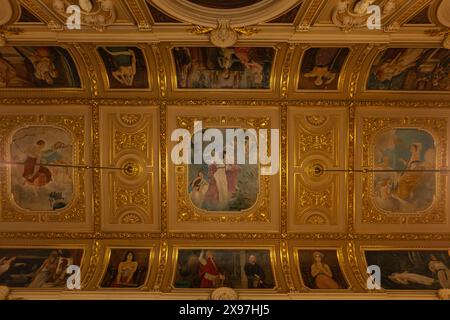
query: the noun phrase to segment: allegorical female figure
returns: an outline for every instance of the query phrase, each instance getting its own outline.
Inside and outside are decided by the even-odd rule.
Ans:
[[[52,179],[52,175],[49,169],[42,165],[40,163],[42,159],[42,154],[46,144],[44,140],[38,140],[35,145],[30,146],[25,150],[26,158],[24,164],[24,170],[22,175],[28,183],[37,186],[43,186],[49,183]]]
[[[192,201],[197,207],[201,207],[206,193],[208,189],[208,182],[204,179],[204,175],[202,171],[199,171],[197,177],[193,179],[190,185],[192,189],[190,193],[190,196]]]
[[[393,273],[387,277],[389,278],[389,279],[397,283],[404,285],[408,285],[411,283],[415,283],[423,285],[430,286],[434,284],[435,280],[432,278],[415,273],[404,271],[405,272],[401,272]]]
[[[410,171],[406,171],[399,174],[397,189],[395,193],[399,198],[406,201],[413,197],[415,191],[418,187],[424,176],[423,172]],[[410,147],[411,155],[409,161],[403,160],[403,162],[405,165],[405,170],[421,170],[425,169],[420,156],[422,147],[420,143],[413,143]]]
[[[208,181],[208,188],[205,194],[204,199],[201,207],[207,210],[213,210],[217,207],[219,200],[219,193],[218,189],[217,182],[214,175],[217,170],[217,166],[214,164],[212,164],[208,166],[208,175],[207,173]]]
[[[128,251],[125,256],[125,257],[123,261],[119,263],[118,267],[118,271],[115,282],[112,286],[125,286],[132,285],[133,277],[138,267],[138,262],[133,260],[135,260],[135,256],[133,252],[129,251]]]
[[[208,168],[208,179],[209,185],[204,197],[203,208],[211,210],[227,210],[231,199],[238,189],[238,177],[241,170],[240,166],[235,164],[229,163],[230,162],[227,158],[226,151],[223,151],[223,164],[212,163]]]
[[[56,251],[52,251],[47,259],[43,263],[39,269],[36,272],[31,282],[27,287],[34,288],[39,288],[43,287],[45,283],[54,281],[56,278],[56,273],[58,265],[60,254]]]
[[[311,274],[314,279],[315,286],[319,289],[340,289],[341,287],[333,278],[332,272],[330,268],[327,264],[322,261],[324,256],[321,252],[316,252],[313,253],[314,262],[311,266]]]
[[[431,259],[428,264],[429,269],[436,275],[440,284],[442,288],[446,289],[450,288],[450,271],[448,267],[441,261],[437,259],[436,255],[431,255],[430,259]]]
[[[57,142],[51,146],[51,148],[44,150],[46,143],[44,140],[38,140],[35,145],[30,146],[25,150],[26,156],[24,164],[24,170],[22,175],[29,184],[36,186],[44,186],[54,180],[52,172],[46,165],[53,164],[64,165],[63,157],[60,150],[66,147],[63,142]],[[53,168],[53,173],[60,173],[59,169]],[[68,168],[63,168],[65,175],[66,177],[68,173]]]

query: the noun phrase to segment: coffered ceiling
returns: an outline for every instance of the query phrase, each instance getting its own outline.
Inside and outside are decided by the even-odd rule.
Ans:
[[[448,67],[448,51],[438,49],[448,46],[448,28],[447,1],[388,0],[375,2],[380,8],[381,25],[379,29],[367,29],[367,14],[357,14],[366,7],[357,7],[359,1],[320,1],[272,0],[224,2],[211,1],[163,0],[143,1],[136,0],[80,1],[81,15],[81,29],[69,30],[66,24],[69,14],[64,13],[69,4],[78,4],[78,1],[38,0],[3,0],[2,5],[6,10],[2,11],[2,40],[4,47],[0,49],[2,58],[7,60],[8,47],[33,46],[57,46],[65,49],[72,68],[67,69],[82,81],[70,90],[70,96],[87,97],[97,96],[114,97],[119,85],[111,82],[107,73],[115,67],[104,61],[114,56],[99,51],[98,47],[135,46],[139,68],[145,71],[148,84],[123,87],[119,97],[176,98],[182,97],[251,98],[256,96],[252,91],[230,90],[211,92],[207,90],[191,90],[181,93],[176,83],[179,58],[173,48],[219,46],[254,47],[274,47],[275,53],[266,66],[266,76],[270,78],[270,85],[259,89],[258,98],[311,99],[404,99],[408,91],[408,99],[430,100],[443,99],[448,96],[450,80],[440,77],[440,84],[425,85],[415,82],[396,86],[388,83],[390,79],[408,67],[409,60],[419,63],[439,59],[444,69]],[[3,97],[30,96],[63,96],[64,92],[33,90],[25,92],[16,88],[28,85],[4,83],[1,89]],[[371,76],[384,71],[393,73],[377,83]],[[328,66],[330,74],[316,75],[320,64]],[[399,71],[388,70],[395,62],[400,63]],[[327,85],[320,78],[324,76],[334,78]],[[301,72],[308,75],[305,83]]]
[[[251,291],[243,278],[234,283],[241,297],[301,298],[307,295],[374,297],[366,285],[368,264],[387,266],[383,276],[387,283],[381,297],[437,298],[436,290],[448,288],[430,270],[429,263],[449,263],[450,216],[448,179],[450,115],[449,0],[83,0],[0,0],[0,161],[0,264],[16,257],[31,265],[53,256],[80,264],[83,276],[82,289],[98,299],[110,296],[112,292],[124,292],[130,297],[162,298],[169,293],[179,298],[209,298],[212,290],[194,288],[180,268],[204,249],[215,250],[224,265],[256,255],[271,276],[269,287]],[[192,132],[196,121],[203,121],[206,128],[250,128],[256,130],[279,130],[279,172],[265,177],[253,167],[241,167],[239,198],[223,207],[205,206],[193,190],[197,180],[204,189],[207,166],[178,165],[171,161],[172,133],[179,128]],[[51,298],[60,298],[60,292],[47,288],[64,288],[61,283],[44,284],[20,276],[22,271],[15,269],[0,276],[0,283],[13,287],[15,297],[37,298],[44,293]],[[114,271],[129,253],[140,264],[132,287],[113,282]],[[318,285],[310,276],[311,262],[319,257],[331,266],[335,279]],[[67,169],[37,167],[32,156],[42,151],[49,160]],[[80,28],[74,25],[72,5],[80,7]],[[367,10],[371,3],[379,14],[380,26]],[[409,277],[405,269],[418,273]],[[418,172],[405,170],[419,166]]]

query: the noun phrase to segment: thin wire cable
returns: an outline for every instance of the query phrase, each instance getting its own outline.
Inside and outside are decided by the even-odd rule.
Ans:
[[[118,167],[100,166],[80,165],[59,164],[35,163],[37,164],[34,165],[37,165],[47,167],[59,167],[66,168],[87,169],[97,169],[116,170],[124,170],[124,168],[122,167]],[[20,162],[4,161],[0,161],[0,165],[23,165],[26,163],[24,162]]]
[[[355,172],[366,173],[371,172],[369,173],[382,172],[428,172],[435,173],[450,172],[450,170],[448,169],[425,169],[421,170],[407,169],[319,169],[315,171],[324,172]]]
[[[334,169],[316,168],[314,169],[317,173],[324,172],[350,172],[365,173],[388,172],[418,172],[441,173],[445,173],[450,172],[450,169],[425,169],[421,170],[407,169]],[[77,169],[88,169],[111,170],[124,170],[124,167],[102,166],[80,165],[58,164],[36,163],[35,165],[50,167],[74,168]],[[0,161],[0,165],[23,165],[26,163],[24,162],[4,161]]]

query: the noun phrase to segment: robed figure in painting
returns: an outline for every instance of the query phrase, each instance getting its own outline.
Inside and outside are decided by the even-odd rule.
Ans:
[[[398,184],[396,194],[400,199],[405,201],[413,198],[416,190],[420,185],[423,181],[426,176],[423,172],[416,172],[419,170],[426,170],[426,168],[421,160],[421,153],[422,145],[417,142],[411,144],[410,149],[411,156],[409,160],[400,159],[405,165],[405,172],[400,173],[398,180]]]
[[[333,279],[333,275],[331,270],[328,264],[324,263],[322,260],[324,256],[321,252],[314,252],[313,255],[314,261],[311,267],[311,274],[314,279],[315,286],[319,289],[341,289],[340,285]]]
[[[35,274],[31,282],[28,287],[33,288],[37,288],[44,287],[45,283],[53,281],[56,279],[59,259],[60,255],[57,251],[52,251],[49,256],[42,264]]]
[[[248,288],[264,288],[265,274],[263,268],[257,263],[257,259],[255,255],[250,255],[247,263],[245,264],[244,269],[248,282]]]
[[[200,288],[215,288],[220,287],[225,279],[224,275],[220,273],[219,268],[216,263],[214,257],[213,252],[209,250],[205,251],[203,249],[199,257],[200,266],[199,269],[199,275],[201,280],[200,284]]]
[[[226,151],[223,151],[224,164],[220,164],[212,163],[208,168],[208,187],[205,194],[203,205],[206,209],[213,210],[227,210],[231,199],[238,189],[238,177],[241,170],[240,166],[235,164],[228,164],[226,157]]]
[[[58,151],[66,146],[61,142],[56,142],[50,149],[44,150],[46,143],[44,140],[38,140],[35,145],[30,146],[25,150],[26,158],[24,162],[24,169],[22,175],[29,184],[36,186],[43,186],[54,180],[52,173],[45,165],[52,164],[62,165],[65,164],[62,156]],[[58,173],[57,169],[54,169],[55,173]],[[65,170],[67,176],[67,167]],[[62,179],[64,179],[64,175],[62,175]]]
[[[26,155],[26,159],[24,165],[23,176],[28,183],[37,186],[44,186],[52,180],[52,175],[49,169],[42,165],[38,165],[41,161],[43,150],[46,144],[44,140],[38,140],[35,145],[31,146],[25,150]]]
[[[428,266],[431,272],[432,272],[436,275],[441,286],[443,288],[449,289],[450,287],[450,269],[441,261],[434,255],[431,255],[430,259],[431,259],[428,264]]]

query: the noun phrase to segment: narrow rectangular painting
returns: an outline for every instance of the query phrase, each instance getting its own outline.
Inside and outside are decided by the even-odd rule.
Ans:
[[[112,89],[141,89],[150,87],[149,86],[147,66],[145,58],[141,50],[136,47],[103,47],[97,48],[102,59],[108,78],[109,87]]]
[[[150,253],[150,249],[137,249],[133,248],[131,249],[113,248],[111,250],[107,267],[101,283],[101,287],[108,288],[137,288],[143,286],[146,280],[150,265],[149,263]]]
[[[424,130],[407,128],[398,128],[385,131],[375,137],[374,162],[374,169],[381,171],[374,173],[373,185],[374,191],[373,201],[379,209],[390,212],[414,213],[425,210],[433,204],[436,188],[435,173],[425,171],[435,169],[436,165],[436,153],[434,140],[431,134]],[[389,170],[400,170],[395,172]]]
[[[391,290],[425,290],[450,289],[450,250],[401,250],[379,251],[371,250],[365,252],[366,261],[368,265],[376,265],[380,267],[381,275],[381,288]]]
[[[61,128],[50,126],[30,126],[18,130],[13,134],[10,149],[12,162],[20,163],[20,165],[11,166],[11,191],[15,204],[23,209],[31,211],[52,211],[64,209],[71,203],[74,197],[74,174],[73,169],[65,166],[73,164],[73,139],[70,133]]]
[[[272,68],[274,61],[275,53],[275,49],[270,47],[237,47],[227,48],[205,47],[177,47],[173,49],[173,57],[175,62],[177,78],[177,87],[180,89],[270,89],[270,83]]]
[[[0,285],[12,287],[41,288],[65,288],[67,279],[71,274],[66,272],[68,267],[72,265],[76,265],[81,267],[83,253],[83,249],[24,249],[20,248],[10,249],[6,249],[0,248]]]
[[[0,47],[0,88],[81,88],[80,78],[74,60],[66,49],[59,47],[38,46],[40,47],[23,46],[13,47],[8,46],[4,47]]]
[[[301,65],[298,89],[329,90],[337,90],[340,74],[347,58],[349,53],[349,48],[344,48],[325,47],[323,48],[309,48],[304,54]]]
[[[179,288],[201,288],[206,289],[210,288],[227,287],[238,289],[267,289],[274,288],[275,284],[269,250],[265,250],[257,249],[253,250],[229,249],[179,249],[178,253],[177,268],[174,283],[174,287]]]
[[[379,54],[371,68],[367,85],[367,90],[399,90],[422,91],[450,91],[450,50],[439,48],[390,48]]]
[[[337,250],[323,249],[318,250],[302,249],[298,251],[301,277],[305,286],[311,289],[347,289],[348,285],[342,272],[338,259]]]
[[[250,140],[246,139],[245,147],[245,163],[239,164],[239,161],[231,160],[227,164],[227,158],[226,151],[228,146],[226,144],[226,129],[221,129],[224,140],[222,144],[223,150],[217,156],[222,159],[223,164],[212,162],[208,164],[203,159],[201,164],[195,164],[194,158],[188,166],[189,183],[187,191],[194,206],[207,211],[228,211],[237,212],[246,210],[250,208],[256,203],[259,191],[259,168],[258,164],[251,164],[249,158]],[[209,144],[209,142],[203,142],[203,151]],[[195,155],[194,143],[192,146],[192,155]],[[238,154],[237,144],[235,144],[235,155]]]

